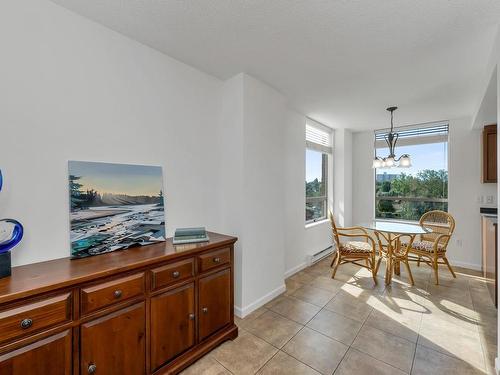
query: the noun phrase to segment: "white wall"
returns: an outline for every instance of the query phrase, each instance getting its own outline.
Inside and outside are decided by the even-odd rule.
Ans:
[[[223,90],[223,105],[219,147],[221,154],[219,175],[221,182],[219,189],[220,198],[221,230],[236,234],[239,238],[236,250],[235,262],[236,270],[236,291],[235,302],[237,315],[243,316],[284,291],[285,253],[285,167],[285,124],[288,119],[285,100],[283,96],[267,85],[245,74],[240,74],[225,82]]]
[[[0,5],[0,44],[3,48],[0,63],[0,167],[4,174],[5,184],[0,196],[1,216],[19,219],[25,225],[25,238],[13,252],[13,264],[17,265],[68,256],[70,252],[69,243],[67,164],[68,159],[163,165],[164,169],[168,233],[178,226],[203,225],[214,228],[215,223],[217,178],[212,172],[218,160],[213,148],[217,138],[213,130],[219,120],[222,82],[47,1],[25,0],[4,0]]]
[[[287,276],[305,266],[306,256],[306,231],[304,227],[305,221],[305,128],[306,118],[300,114],[292,110],[288,110],[285,132],[285,224],[285,268]]]
[[[486,206],[478,201],[478,197],[491,195],[495,197],[494,205],[496,205],[496,184],[481,184],[481,130],[472,129],[472,118],[462,118],[450,120],[449,145],[449,185],[448,192],[449,212],[455,217],[457,225],[452,241],[449,245],[447,255],[453,264],[480,270],[482,257],[481,246],[480,215],[479,210],[480,206]],[[362,132],[354,134],[353,141],[353,168],[354,172],[353,179],[353,224],[372,220],[374,215],[374,175],[371,167],[373,156],[373,132]]]
[[[284,223],[284,175],[285,164],[284,159],[285,148],[283,136],[286,118],[286,107],[285,98],[275,90],[250,76],[244,75],[243,138],[243,158],[244,178],[243,189],[244,203],[242,212],[243,216],[243,266],[243,307],[248,307],[266,296],[275,296],[284,291],[285,254],[284,249],[285,228]]]
[[[244,197],[242,193],[244,172],[243,167],[243,75],[240,74],[224,82],[222,97],[222,107],[218,141],[215,148],[212,152],[220,152],[220,157],[217,167],[218,181],[223,184],[217,189],[219,205],[217,212],[221,213],[219,217],[220,223],[219,230],[238,236],[239,240],[235,244],[234,260],[235,266],[235,306],[243,307],[243,255],[242,251],[244,239],[242,226],[243,222],[242,209],[244,205]]]
[[[338,129],[335,133],[334,142],[335,140],[334,151],[334,192],[333,196],[334,202],[334,215],[339,226],[347,227],[351,226],[352,220],[352,156],[353,140],[351,131],[344,129]]]
[[[372,130],[365,132],[361,132],[353,133],[352,150],[353,155],[352,158],[353,173],[352,178],[352,196],[353,194],[352,205],[353,209],[352,216],[352,224],[357,225],[371,221],[374,217],[374,206],[375,202],[374,197],[375,192],[374,179],[374,171],[372,167],[372,163],[374,156],[374,134]]]

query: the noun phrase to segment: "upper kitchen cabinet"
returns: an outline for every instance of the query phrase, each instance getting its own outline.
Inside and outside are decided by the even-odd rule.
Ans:
[[[483,130],[483,155],[482,178],[482,183],[497,183],[497,124],[485,126]]]

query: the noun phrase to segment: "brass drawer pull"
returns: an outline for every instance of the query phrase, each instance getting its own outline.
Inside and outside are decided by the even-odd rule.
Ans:
[[[88,369],[88,373],[90,374],[94,374],[96,372],[97,368],[97,366],[96,365],[92,363],[93,364],[89,364]]]
[[[207,307],[203,307],[205,308],[202,308],[202,312],[205,314],[209,313],[208,312],[208,308]]]
[[[114,292],[114,296],[117,300],[118,299],[122,297],[122,291],[120,290],[115,290]]]
[[[179,271],[176,271],[172,272],[172,277],[174,278],[178,278],[180,276],[180,272]]]
[[[189,320],[194,320],[195,318],[195,314],[194,313],[190,313],[188,317],[189,317]]]
[[[33,323],[32,319],[26,318],[28,319],[23,319],[20,324],[20,325],[22,329],[27,329],[31,327]]]
[[[221,259],[219,257],[215,257],[214,259],[213,257],[213,262],[216,263],[220,263]]]

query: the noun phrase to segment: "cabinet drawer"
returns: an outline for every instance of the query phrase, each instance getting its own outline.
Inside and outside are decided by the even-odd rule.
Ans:
[[[64,294],[8,309],[0,312],[0,342],[8,341],[12,339],[17,338],[70,321],[72,316],[71,311],[72,302],[71,293]]]
[[[194,276],[194,258],[189,259],[173,263],[151,270],[152,278],[152,289],[157,290],[161,288],[179,281],[183,280],[188,279]]]
[[[91,286],[82,288],[81,293],[81,308],[82,314],[86,314],[125,300],[140,296],[144,294],[144,273],[141,273],[117,279]]]
[[[69,329],[62,332],[34,342],[27,345],[6,353],[0,356],[0,374],[7,375],[72,375],[72,331]]]
[[[200,271],[203,272],[208,270],[219,266],[223,264],[227,264],[231,262],[231,256],[229,247],[223,249],[217,250],[203,254],[199,256],[199,263]]]

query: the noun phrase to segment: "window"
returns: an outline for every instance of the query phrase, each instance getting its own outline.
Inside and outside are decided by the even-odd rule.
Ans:
[[[417,221],[425,212],[438,209],[448,211],[448,123],[435,123],[426,125],[396,128],[395,131],[399,133],[396,149],[397,155],[407,154],[411,155],[412,164],[411,168],[382,168],[376,169],[375,178],[375,217],[381,219],[395,219]],[[389,131],[385,129],[375,132],[375,152],[377,156],[386,156],[389,152],[383,136]]]
[[[305,189],[306,193],[305,220],[308,223],[326,219],[327,215],[328,199],[328,171],[329,157],[332,153],[332,129],[308,119],[306,126],[306,172]]]

